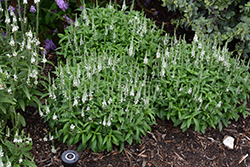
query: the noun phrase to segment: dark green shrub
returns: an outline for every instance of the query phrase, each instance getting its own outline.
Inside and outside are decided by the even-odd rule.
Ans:
[[[167,7],[171,11],[179,10],[183,14],[180,20],[176,20],[176,24],[186,27],[191,26],[193,31],[195,31],[200,37],[204,32],[205,37],[216,38],[218,42],[223,43],[221,42],[229,39],[230,42],[234,37],[242,42],[237,42],[236,50],[239,54],[243,54],[244,57],[249,57],[246,55],[250,53],[250,17],[250,1],[244,0],[227,0],[229,1],[221,0],[189,0],[191,1],[183,0],[162,0],[163,2],[162,6]]]

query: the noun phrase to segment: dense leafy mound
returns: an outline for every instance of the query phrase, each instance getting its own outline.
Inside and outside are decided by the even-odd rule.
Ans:
[[[185,130],[190,127],[191,123],[195,125],[195,130],[205,133],[205,129],[209,126],[215,128],[218,124],[220,131],[222,128],[222,121],[226,127],[231,119],[238,119],[240,112],[245,116],[248,112],[246,110],[247,99],[249,98],[248,92],[250,91],[250,87],[249,72],[248,73],[249,66],[244,65],[244,61],[241,62],[237,59],[230,58],[231,53],[226,51],[226,45],[222,50],[217,48],[215,41],[213,47],[210,42],[206,42],[201,39],[199,41],[196,35],[192,44],[188,44],[184,41],[176,41],[170,46],[175,46],[166,50],[157,61],[158,66],[154,66],[154,71],[157,77],[152,80],[152,86],[157,88],[155,98],[157,110],[157,115],[161,118],[171,119],[175,125],[181,124],[181,129]],[[240,107],[238,107],[238,103],[242,103]]]

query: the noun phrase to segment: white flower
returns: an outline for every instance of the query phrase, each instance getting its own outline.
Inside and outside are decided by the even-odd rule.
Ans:
[[[102,103],[102,107],[104,108],[107,104],[105,100],[105,98]]]
[[[133,54],[133,36],[132,38],[129,50],[129,56],[132,56]]]
[[[14,50],[13,56],[16,57],[17,55],[17,54]]]
[[[77,98],[74,98],[73,108],[74,106],[78,106],[78,102]]]
[[[33,78],[36,78],[38,73],[37,70],[34,69],[30,74],[29,76]]]
[[[56,153],[56,150],[54,146],[52,145],[51,153],[52,151],[52,153]]]
[[[57,116],[54,112],[53,119],[54,120],[58,119],[57,118]]]
[[[15,73],[14,75],[14,80],[17,81],[18,79],[17,75]]]
[[[7,90],[9,94],[12,94],[12,91],[10,87],[8,90]]]
[[[23,4],[27,4],[27,0],[23,0]]]
[[[81,116],[84,117],[85,116],[83,108],[82,107]]]
[[[159,49],[156,54],[156,58],[160,58],[160,54]]]
[[[47,105],[46,107],[46,113],[47,115],[50,111],[49,107]]]
[[[22,158],[19,158],[19,162],[18,160],[19,164],[23,161]]]
[[[180,88],[179,91],[182,91],[184,89]]]
[[[18,26],[14,25],[12,25],[12,32],[14,32],[18,30],[20,28]]]
[[[110,105],[112,101],[111,97],[108,101],[109,106]]]
[[[192,93],[192,89],[191,87],[188,91],[188,94],[191,94]]]
[[[11,36],[11,39],[9,44],[12,46],[15,46],[15,43],[13,39],[13,36]]]
[[[39,3],[41,1],[39,0],[34,0],[34,3]]]
[[[2,150],[2,145],[0,148],[0,157],[3,157],[4,156],[4,152]]]
[[[45,142],[49,140],[47,138],[46,135],[43,139]]]
[[[222,107],[221,106],[221,101],[219,101],[219,103],[217,105],[218,108]]]
[[[30,31],[25,33],[27,37],[29,37],[31,40],[33,36],[31,30]]]
[[[201,104],[202,100],[203,102],[202,97],[202,93],[198,99],[198,100]]]
[[[144,64],[147,64],[148,62],[148,60],[146,56],[145,56],[144,60]]]
[[[103,124],[103,126],[106,126],[106,117],[104,117]]]
[[[44,57],[43,56],[42,63],[46,63],[47,61],[48,60]]]
[[[109,118],[107,124],[109,127],[111,124],[111,122]]]
[[[132,89],[130,93],[130,96],[134,96],[134,90],[132,86]]]
[[[194,42],[198,42],[198,37],[196,33],[193,39]]]
[[[75,126],[76,125],[71,124],[70,127],[71,130],[74,130]]]
[[[158,93],[159,89],[159,86],[157,85],[156,90]]]
[[[31,59],[31,63],[34,64],[36,60],[32,55]]]
[[[5,21],[6,24],[9,24],[10,23],[10,19],[7,14]]]
[[[209,105],[209,102],[205,107],[205,109],[207,109]]]
[[[11,162],[8,160],[6,167],[11,167]]]
[[[126,10],[126,5],[125,0],[123,1],[122,10],[122,11]]]

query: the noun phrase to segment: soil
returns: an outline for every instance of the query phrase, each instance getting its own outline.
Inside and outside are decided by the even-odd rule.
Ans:
[[[194,126],[182,133],[180,127],[173,127],[173,123],[167,120],[163,121],[157,118],[157,125],[152,125],[152,131],[141,137],[141,143],[132,142],[132,145],[126,145],[123,151],[119,153],[119,148],[114,147],[114,151],[108,152],[104,151],[96,153],[87,148],[79,152],[80,158],[78,162],[78,167],[169,167],[203,167],[207,166],[218,167],[237,167],[250,166],[250,160],[248,156],[250,152],[250,115],[245,118],[241,116],[237,122],[233,121],[220,132],[218,129],[207,128],[205,135],[194,131]],[[33,140],[33,146],[31,152],[35,162],[38,167],[63,167],[61,159],[62,153],[67,150],[77,150],[77,145],[72,145],[68,146],[59,141],[55,140],[54,145],[57,153],[52,153],[52,141],[44,141],[44,137],[47,136],[50,129],[47,123],[43,122],[35,108],[31,107],[27,107],[25,112],[22,112],[26,120],[27,126],[23,128],[30,135]],[[147,17],[155,20],[156,24],[160,27],[164,21],[164,30],[172,36],[174,34],[175,26],[171,24],[170,20],[177,18],[179,12],[168,12],[166,8],[161,7],[161,1],[151,1],[146,8],[152,12],[145,12]],[[189,30],[185,30],[178,28],[176,32],[177,36],[181,36],[186,35],[186,41],[192,40],[194,33]],[[235,140],[233,149],[227,148],[222,142],[225,136],[232,136]],[[57,55],[53,53],[47,55],[47,59],[56,64]],[[47,64],[43,75],[46,75],[54,69],[52,65]],[[250,99],[248,102],[248,108],[250,108]],[[158,11],[157,15],[152,14],[156,11]],[[138,5],[136,10],[141,10]]]

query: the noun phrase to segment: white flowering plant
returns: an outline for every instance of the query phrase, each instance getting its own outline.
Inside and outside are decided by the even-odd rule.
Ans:
[[[36,106],[40,105],[40,100],[36,97],[42,95],[42,93],[38,91],[39,81],[38,72],[43,68],[38,65],[42,62],[46,62],[46,59],[38,54],[40,41],[39,41],[36,34],[31,31],[32,30],[27,30],[26,24],[22,21],[26,16],[21,14],[18,21],[15,14],[12,10],[8,11],[7,9],[3,11],[4,13],[5,26],[1,29],[0,40],[1,45],[0,46],[0,110],[0,117],[6,124],[8,120],[11,120],[13,126],[12,131],[14,131],[20,127],[20,124],[25,125],[25,121],[22,115],[17,114],[16,110],[20,108],[25,112],[25,106],[30,105]],[[7,8],[7,2],[5,3]]]
[[[248,63],[242,60],[231,58],[232,53],[227,51],[226,44],[222,49],[218,47],[216,41],[206,41],[197,38],[196,34],[192,43],[193,44],[188,44],[183,40],[172,40],[170,47],[162,51],[159,58],[155,60],[155,64],[157,64],[153,69],[157,77],[153,78],[151,84],[156,87],[156,91],[155,107],[157,108],[156,112],[159,117],[163,119],[167,118],[173,121],[175,126],[181,124],[181,129],[185,130],[191,126],[189,125],[194,125],[196,130],[205,133],[207,126],[215,128],[218,126],[221,131],[223,127],[223,123],[226,127],[229,124],[231,119],[237,120],[239,118],[239,114],[243,114],[244,118],[249,113],[246,108],[247,100],[249,97],[250,88],[249,71],[249,61]]]
[[[24,136],[24,131],[19,136],[18,132],[21,126],[25,126],[26,125],[24,117],[18,112],[21,110],[25,111],[25,107],[28,105],[36,106],[36,107],[40,105],[40,100],[36,97],[42,95],[38,88],[40,83],[38,73],[43,68],[39,66],[39,63],[45,63],[46,59],[38,54],[39,50],[39,45],[40,43],[37,37],[37,34],[27,28],[27,20],[25,16],[25,12],[21,14],[21,2],[18,0],[18,6],[15,13],[11,6],[8,10],[7,7],[8,1],[5,1],[5,9],[3,9],[3,2],[0,2],[0,18],[1,22],[0,37],[0,112],[0,143],[1,147],[0,160],[0,166],[36,166],[28,153],[31,149],[32,142],[23,140],[31,140]]]
[[[127,57],[127,54],[121,54],[110,52],[110,47],[102,53],[92,52],[89,56],[85,56],[81,62],[76,63],[76,59],[67,58],[66,65],[60,64],[56,69],[56,73],[57,78],[52,80],[48,88],[49,96],[43,109],[40,113],[43,118],[49,122],[50,126],[57,130],[55,136],[68,144],[73,144],[80,143],[78,149],[81,150],[87,146],[96,152],[102,150],[107,149],[108,151],[112,150],[112,144],[119,145],[122,149],[125,141],[131,144],[134,139],[139,142],[141,135],[145,135],[147,131],[151,130],[150,125],[155,123],[154,115],[150,92],[152,91],[147,82],[147,69],[145,66],[145,71],[141,71],[134,57]]]
[[[56,128],[56,137],[69,144],[80,143],[78,150],[85,148],[87,146],[96,152],[105,149],[112,150],[112,144],[119,145],[122,151],[125,142],[131,144],[134,139],[138,142],[140,141],[140,135],[145,135],[150,129],[150,125],[155,123],[151,94],[152,90],[148,83],[148,73],[150,73],[153,59],[157,51],[156,47],[161,39],[162,30],[157,30],[155,25],[138,12],[132,10],[126,11],[127,8],[124,0],[121,12],[110,4],[106,8],[98,7],[90,10],[83,5],[82,14],[65,30],[65,34],[59,34],[60,40],[59,42],[60,46],[57,50],[57,54],[61,54],[66,59],[66,63],[62,60],[56,70],[56,78],[52,80],[47,89],[48,93],[43,96],[49,96],[43,109],[40,113],[45,121],[49,121],[50,127]]]
[[[89,56],[93,48],[98,52],[102,53],[107,48],[112,48],[112,52],[116,50],[118,53],[127,53],[127,56],[130,56],[138,58],[138,62],[143,64],[143,61],[147,51],[148,58],[149,60],[147,65],[151,67],[152,65],[152,60],[156,54],[158,46],[158,44],[162,39],[161,34],[163,34],[163,30],[158,28],[153,22],[153,21],[144,17],[142,13],[133,10],[133,6],[129,10],[124,0],[124,2],[120,10],[110,4],[105,8],[96,6],[94,9],[86,8],[83,2],[83,9],[76,9],[81,12],[80,18],[74,17],[76,18],[72,24],[65,29],[65,34],[57,34],[61,38],[59,44],[62,46],[58,48],[57,54],[63,55],[65,58],[70,56],[75,57],[78,62],[82,60],[83,55]]]
[[[20,166],[27,167],[36,167],[32,157],[31,156],[29,151],[32,149],[32,140],[29,136],[25,136],[25,134],[23,130],[19,135],[18,129],[16,132],[14,136],[14,140],[12,141],[10,141],[10,137],[11,139],[12,137],[8,131],[8,135],[4,135],[0,128],[0,167],[13,167],[11,166],[20,167]],[[1,122],[0,124],[1,126]]]

